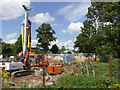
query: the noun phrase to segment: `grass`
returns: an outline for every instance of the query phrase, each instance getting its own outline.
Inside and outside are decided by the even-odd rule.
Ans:
[[[112,84],[111,82],[109,74],[109,63],[97,62],[92,62],[92,66],[95,72],[95,78],[93,78],[92,71],[90,66],[86,61],[87,67],[88,65],[90,75],[87,75],[86,71],[85,66],[83,66],[85,74],[83,75],[81,75],[81,70],[80,70],[78,75],[69,76],[65,76],[58,79],[57,82],[50,86],[45,87],[47,88],[120,88],[120,84],[118,84],[118,78],[113,78],[112,80]],[[113,59],[112,62],[112,73],[113,77],[117,75],[118,75],[118,59]]]

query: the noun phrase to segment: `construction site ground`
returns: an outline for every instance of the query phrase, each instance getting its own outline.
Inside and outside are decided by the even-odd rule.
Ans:
[[[44,76],[40,75],[36,75],[35,72],[38,71],[44,67],[35,67],[37,68],[36,71],[35,71],[30,74],[25,76],[15,77],[14,78],[12,77],[9,78],[9,80],[5,80],[4,82],[7,86],[9,84],[10,87],[14,87],[15,88],[20,87],[20,88],[24,87],[22,88],[27,87],[33,87],[38,88],[36,86],[42,85],[42,77]],[[81,68],[80,64],[76,63],[70,64],[66,63],[68,64],[63,64],[62,67],[62,73],[60,74],[50,75],[47,73],[46,73],[45,79],[46,80],[45,85],[47,86],[48,85],[52,85],[53,83],[53,81],[55,81],[62,76],[71,75],[72,75],[79,72],[80,68]],[[45,73],[46,71],[47,72],[47,67],[45,67]]]

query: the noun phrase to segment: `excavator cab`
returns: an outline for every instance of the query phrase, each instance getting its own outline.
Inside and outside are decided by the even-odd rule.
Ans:
[[[42,66],[43,65],[42,56],[43,55],[39,56],[38,57],[36,60],[36,66]],[[47,66],[48,66],[48,61],[45,57],[44,55],[44,65]]]
[[[38,55],[36,59],[35,65],[36,64],[38,66],[40,61],[42,61],[42,56],[40,55]]]

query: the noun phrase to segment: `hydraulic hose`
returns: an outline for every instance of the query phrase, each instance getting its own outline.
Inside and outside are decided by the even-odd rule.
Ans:
[[[82,63],[80,61],[81,69],[81,74],[84,74],[83,67],[82,68]]]
[[[87,75],[89,75],[89,71],[87,65],[86,66],[85,62],[82,62],[86,68],[87,70]]]
[[[90,62],[88,62],[91,68],[93,73],[93,77],[95,77],[95,72]]]

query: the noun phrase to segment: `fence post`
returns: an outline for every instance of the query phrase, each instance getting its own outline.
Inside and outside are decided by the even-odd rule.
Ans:
[[[109,61],[110,73],[110,78],[112,84],[112,57],[110,53],[109,55]]]
[[[43,87],[45,87],[45,74],[44,61],[44,52],[42,53],[42,57],[43,69]]]

